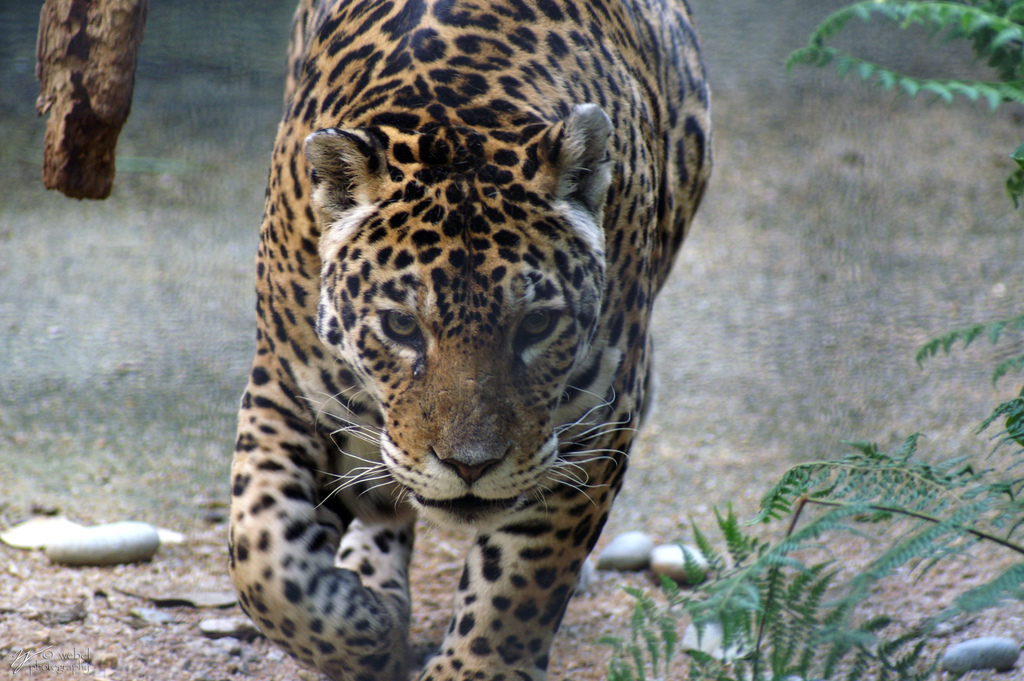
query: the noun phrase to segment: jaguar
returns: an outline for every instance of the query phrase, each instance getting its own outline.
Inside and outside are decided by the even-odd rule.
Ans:
[[[595,546],[627,468],[630,446],[652,395],[650,312],[702,199],[712,169],[709,93],[697,35],[685,0],[301,0],[291,29],[283,116],[273,148],[256,259],[256,351],[241,402],[231,476],[229,569],[242,608],[266,636],[302,664],[342,681],[446,680],[537,681],[547,678],[551,645],[587,556]],[[447,633],[434,655],[415,661],[409,641],[411,610],[409,574],[415,532],[433,532],[433,526],[473,527]]]

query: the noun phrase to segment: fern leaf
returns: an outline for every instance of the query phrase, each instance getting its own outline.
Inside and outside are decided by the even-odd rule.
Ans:
[[[963,490],[980,483],[983,475],[959,459],[936,465],[911,460],[919,435],[913,435],[891,452],[881,453],[871,444],[853,443],[861,452],[835,461],[811,462],[797,465],[785,473],[781,481],[765,495],[757,520],[763,520],[794,504],[799,497],[816,504],[827,503],[832,506],[848,506],[844,516],[865,514],[878,520],[880,513],[891,513],[895,509],[904,509],[930,516],[952,511],[965,505],[965,498],[972,493]],[[829,521],[838,529],[843,518],[836,516]]]
[[[714,546],[700,530],[691,518],[691,527],[693,531],[694,541],[698,548],[703,554],[708,561],[710,569],[721,569],[724,565],[724,561],[721,555]]]
[[[922,638],[921,631],[911,631],[892,639],[880,641],[874,651],[882,668],[880,678],[888,678],[887,671],[895,672],[896,678],[906,680],[931,678],[939,661],[920,669],[922,657],[928,643],[928,639]],[[913,644],[910,650],[897,657],[908,644]]]
[[[976,324],[949,332],[929,341],[918,350],[916,360],[920,366],[926,360],[937,355],[941,349],[945,354],[949,354],[951,348],[958,342],[962,342],[965,349],[980,335],[987,335],[992,344],[997,343],[1004,332],[1009,330],[1024,331],[1024,314],[988,323]],[[1024,368],[1024,356],[1010,358],[997,365],[993,378],[993,385],[1001,377],[1011,370],[1019,370]]]
[[[670,578],[664,575],[660,575],[659,583],[670,604],[678,600],[681,590],[678,584]]]
[[[666,614],[658,619],[658,626],[665,648],[665,667],[666,673],[677,645],[679,637],[677,632],[675,619],[670,615]]]
[[[758,514],[747,524],[765,523],[783,518],[794,512],[793,505],[802,497],[814,494],[824,495],[830,492],[826,484],[831,476],[821,467],[829,465],[824,462],[814,462],[792,467],[786,471],[780,479],[762,498]],[[870,448],[874,446],[867,443],[852,443],[856,447],[863,444]],[[865,455],[871,456],[866,450]]]
[[[1011,74],[1022,72],[1020,54],[1024,38],[1024,27],[1015,21],[988,10],[959,3],[943,2],[886,2],[882,0],[865,0],[838,10],[825,19],[810,36],[808,46],[793,52],[786,61],[785,68],[790,71],[797,64],[808,64],[820,67],[833,63],[842,77],[854,70],[863,81],[873,80],[886,91],[897,87],[912,97],[927,91],[949,104],[959,94],[973,103],[984,97],[992,111],[1005,101],[1024,103],[1024,83]],[[826,45],[827,41],[839,34],[851,19],[858,18],[867,21],[877,16],[904,28],[916,23],[937,30],[949,29],[951,37],[972,40],[979,54],[1006,67],[1001,69],[1004,82],[993,82],[952,80],[924,80],[898,73],[881,65],[867,61]]]
[[[1014,26],[1001,29],[990,43],[991,49],[997,49],[1015,42],[1019,42],[1022,39],[1020,27]]]
[[[980,32],[987,31],[993,32],[1000,40],[992,41],[997,48],[1016,41],[1024,41],[1024,31],[1015,19],[1002,16],[986,9],[967,5],[962,3],[917,1],[887,2],[883,0],[864,0],[838,10],[824,20],[810,36],[810,44],[822,44],[839,33],[853,17],[867,22],[876,17],[880,17],[903,28],[917,23],[939,30],[955,27],[964,37],[970,37]]]
[[[635,678],[628,666],[619,658],[613,657],[609,662],[607,669],[607,677],[608,681],[634,681]]]
[[[997,419],[1003,418],[1007,419],[1007,433],[1011,439],[1018,440],[1024,439],[1024,388],[1022,388],[1021,395],[998,405],[993,411],[981,424],[977,430],[978,434],[987,429]],[[1019,442],[1023,447],[1024,442]]]
[[[716,520],[722,533],[729,554],[735,564],[742,565],[756,550],[756,542],[742,533],[737,519],[730,506],[724,518],[716,507],[715,512]]]
[[[913,561],[918,562],[937,556],[944,555],[950,543],[963,536],[965,520],[977,514],[977,509],[962,509],[949,518],[919,530],[899,540],[883,554],[871,562],[869,568],[853,579],[853,584],[863,583],[865,587],[890,575],[897,569]]]
[[[1002,377],[1008,373],[1013,372],[1019,372],[1024,370],[1024,353],[1004,360],[997,364],[993,371],[992,381],[995,383]]]
[[[947,619],[955,614],[976,612],[996,606],[1008,599],[1024,600],[1024,562],[1011,567],[994,579],[980,586],[969,590],[958,597],[954,605],[942,612],[938,617],[940,621]]]
[[[650,657],[652,670],[657,676],[660,656],[660,650],[658,637],[656,633],[649,628],[645,627],[640,631],[646,645],[646,649]]]
[[[920,84],[916,79],[909,77],[904,77],[899,80],[899,87],[908,95],[912,98],[916,96],[920,90]]]
[[[636,600],[640,601],[639,600],[646,597],[646,595],[643,590],[635,587],[626,586],[622,588],[625,592]]]
[[[948,85],[940,81],[934,80],[929,80],[927,81],[923,81],[921,89],[925,91],[931,92],[936,95],[947,104],[951,104],[953,100],[953,94]]]
[[[636,644],[629,646],[629,651],[632,655],[638,681],[646,681],[645,664],[642,649],[638,646]]]

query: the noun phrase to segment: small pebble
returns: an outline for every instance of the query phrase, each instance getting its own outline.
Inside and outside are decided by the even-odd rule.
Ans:
[[[971,670],[992,669],[999,671],[1006,671],[1013,667],[1019,655],[1019,649],[1017,643],[1012,639],[1004,637],[983,637],[954,645],[948,648],[942,658],[942,669],[952,673],[964,673]]]
[[[164,528],[157,528],[159,538],[162,545],[173,544],[182,544],[185,540],[184,534],[176,531]]]
[[[647,534],[637,531],[631,531],[616,536],[599,555],[597,561],[597,568],[603,570],[639,570],[646,569],[650,562],[650,555],[655,543]]]
[[[690,584],[686,568],[686,556],[689,556],[690,561],[698,567],[703,576],[708,570],[708,561],[697,547],[674,544],[657,546],[650,553],[650,567],[654,574],[666,576],[680,584]]]
[[[228,636],[210,641],[210,646],[222,654],[230,656],[241,656],[242,652],[242,644],[240,640],[232,636]]]
[[[691,623],[685,630],[681,646],[685,650],[693,650],[703,652],[726,663],[744,656],[748,653],[748,646],[744,645],[742,641],[734,641],[727,650],[722,648],[723,632],[721,625],[715,622],[708,622],[698,631],[697,627]]]
[[[91,527],[84,527],[67,536],[54,540],[46,545],[46,553],[52,561],[70,565],[86,565],[95,566],[139,562],[151,559],[159,547],[160,539],[157,530],[148,523],[126,521]]]
[[[222,640],[237,641],[237,639],[230,638],[212,640],[204,639],[193,639],[186,641],[185,646],[186,655],[191,658],[221,658],[228,657],[230,653],[216,645]],[[219,679],[208,679],[208,681],[219,681]],[[193,680],[198,681],[198,679]]]
[[[119,659],[116,654],[110,653],[103,653],[93,658],[92,663],[97,669],[116,669],[119,664]]]
[[[147,624],[160,625],[174,623],[179,620],[172,614],[155,608],[143,607],[135,607],[129,610],[129,614],[138,620]]]
[[[596,575],[596,568],[594,562],[587,558],[583,563],[575,586],[574,595],[580,595],[586,593],[593,582]]]
[[[170,585],[163,588],[155,587],[151,588],[141,587],[130,594],[147,599],[157,605],[163,607],[187,606],[199,608],[216,608],[229,607],[237,602],[236,592],[227,590],[221,591],[180,590],[184,586]]]
[[[225,522],[228,520],[228,509],[215,508],[213,509],[206,509],[202,511],[201,516],[204,521],[209,524],[217,524]]]
[[[217,608],[228,607],[237,603],[237,597],[234,591],[190,591],[180,593],[181,600],[189,605],[199,608]]]
[[[22,549],[40,549],[55,541],[64,541],[80,532],[85,527],[64,517],[35,517],[9,528],[0,534],[0,540],[12,547]]]
[[[199,624],[200,632],[208,638],[215,639],[229,637],[248,641],[257,637],[260,633],[249,619],[240,617],[231,617],[229,618],[214,618],[202,620]]]

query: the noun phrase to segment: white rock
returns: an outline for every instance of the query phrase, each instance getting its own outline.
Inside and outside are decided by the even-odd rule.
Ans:
[[[594,562],[588,558],[583,562],[574,591],[574,595],[580,595],[587,592],[596,577],[596,568]]]
[[[637,531],[631,531],[616,536],[599,555],[597,561],[597,568],[604,570],[642,570],[648,567],[650,560],[650,554],[654,546],[654,542],[647,534]]]
[[[248,618],[235,617],[227,618],[214,618],[202,620],[199,624],[200,632],[208,638],[215,639],[227,637],[243,640],[251,640],[259,635],[259,631]]]
[[[172,601],[179,600],[193,607],[202,608],[216,608],[229,607],[237,602],[237,596],[233,590],[229,591],[184,591],[177,594],[168,594],[167,600]]]
[[[81,528],[74,533],[50,542],[46,546],[46,552],[49,558],[55,562],[71,565],[109,565],[150,560],[160,546],[159,534],[153,526],[140,522],[127,521],[92,527]]]
[[[942,669],[952,673],[963,673],[971,670],[992,669],[999,671],[1006,671],[1013,667],[1019,655],[1019,647],[1013,639],[1004,637],[983,637],[954,645],[948,648],[942,658]]]
[[[650,567],[654,574],[666,576],[680,584],[690,584],[686,569],[686,556],[699,569],[702,575],[706,574],[709,566],[706,558],[696,547],[685,545],[672,544],[656,546],[650,553]]]
[[[129,615],[146,624],[160,625],[174,623],[179,621],[174,614],[154,608],[144,607],[134,607],[129,610]]]
[[[162,545],[173,544],[182,544],[185,540],[185,534],[172,530],[164,528],[156,528]]]
[[[232,636],[211,640],[210,645],[221,654],[225,654],[229,656],[241,656],[243,648],[240,640]]]
[[[44,516],[33,518],[7,529],[0,536],[0,540],[12,547],[22,549],[40,549],[55,541],[61,541],[76,534],[84,526],[62,517],[55,517]]]

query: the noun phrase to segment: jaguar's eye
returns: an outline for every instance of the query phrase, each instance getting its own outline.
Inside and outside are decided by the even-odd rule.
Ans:
[[[404,343],[408,343],[414,339],[419,335],[419,326],[414,317],[406,314],[393,311],[385,313],[383,320],[383,329],[390,338],[396,341]]]
[[[520,325],[516,335],[516,344],[521,348],[540,341],[552,331],[558,318],[558,312],[550,310],[535,310],[526,315]]]

